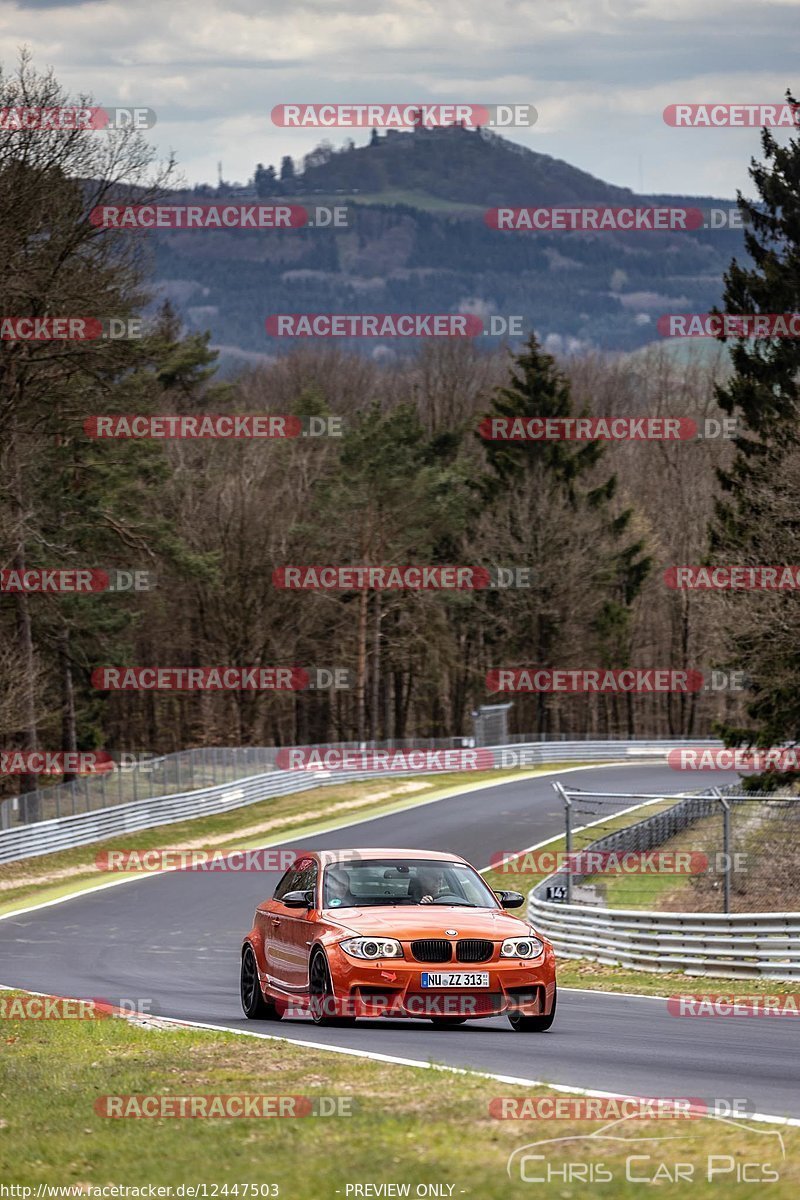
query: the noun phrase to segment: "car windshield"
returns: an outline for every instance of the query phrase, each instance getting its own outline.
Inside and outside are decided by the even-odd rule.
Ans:
[[[351,860],[329,865],[323,873],[323,908],[433,904],[491,908],[499,907],[496,896],[475,870],[467,864],[447,861],[396,859]]]

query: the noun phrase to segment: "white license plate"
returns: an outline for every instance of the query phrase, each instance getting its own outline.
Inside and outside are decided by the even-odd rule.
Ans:
[[[489,988],[489,972],[421,972],[421,987],[426,988],[454,987],[475,988]]]

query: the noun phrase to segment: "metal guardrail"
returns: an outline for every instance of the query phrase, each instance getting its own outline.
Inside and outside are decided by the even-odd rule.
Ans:
[[[239,769],[243,776],[226,782],[165,795],[140,798],[32,823],[0,828],[0,863],[38,856],[143,829],[225,811],[294,792],[370,778],[390,778],[433,773],[417,769],[368,771],[281,770],[273,766],[278,748],[244,748]],[[625,761],[640,758],[646,761],[665,755],[669,750],[692,744],[705,746],[711,744],[707,738],[692,743],[685,741],[586,741],[514,742],[504,746],[480,747],[481,755],[491,749],[498,772],[517,766],[522,768],[562,761]],[[389,746],[372,743],[342,744],[338,749],[357,751],[361,749],[454,749],[454,740],[463,743],[468,739],[433,740]],[[255,774],[246,771],[245,760],[261,767]],[[216,769],[222,772],[225,765],[217,761]]]
[[[598,910],[537,899],[533,890],[529,896],[528,919],[550,939],[560,957],[583,959],[658,973],[677,971],[699,976],[708,975],[736,979],[765,978],[779,980],[800,979],[800,913],[703,914],[682,914],[635,910]]]
[[[535,886],[529,894],[527,911],[530,922],[550,939],[560,957],[587,960],[657,973],[676,971],[692,975],[743,979],[762,978],[780,980],[800,980],[800,912],[690,913],[601,908],[546,899],[546,889],[566,880],[566,872],[556,872]],[[676,805],[599,839],[583,850],[646,851],[664,842],[692,822],[706,816],[720,796],[676,797]],[[728,801],[739,798],[726,789]]]
[[[66,817],[142,800],[181,794],[277,769],[277,747],[215,747],[195,748],[160,756],[124,754],[117,770],[107,773],[86,774],[68,783],[50,784],[28,793],[0,800],[0,831],[37,821]],[[491,748],[466,737],[431,739],[401,739],[390,742],[355,742],[327,743],[324,748],[334,750],[435,750],[471,748],[531,750],[533,762],[546,762],[574,758],[575,747],[580,747],[580,757],[589,760],[606,757],[609,745],[619,746],[622,756],[626,753],[624,747],[633,745],[642,756],[660,755],[666,746],[678,747],[679,742],[661,743],[612,739],[599,741],[594,738],[546,738],[533,734],[519,734]],[[709,745],[706,740],[680,745]]]
[[[91,812],[49,820],[0,832],[0,863],[39,856],[92,843],[114,836],[202,816],[222,813],[270,798],[318,787],[320,782],[310,772],[308,778],[296,772],[275,772],[192,792],[133,802]]]

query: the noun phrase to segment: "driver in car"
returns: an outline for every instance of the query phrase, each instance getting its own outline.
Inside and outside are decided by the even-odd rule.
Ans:
[[[327,906],[332,907],[346,906],[351,907],[358,905],[358,900],[352,893],[350,889],[350,878],[348,872],[329,868],[326,873],[325,900]]]
[[[419,900],[421,904],[433,903],[438,896],[450,890],[446,885],[444,872],[439,869],[425,868],[418,871],[417,877],[418,887],[422,893]]]

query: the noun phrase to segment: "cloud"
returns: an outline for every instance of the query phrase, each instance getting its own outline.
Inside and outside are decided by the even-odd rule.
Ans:
[[[662,124],[662,108],[677,101],[777,101],[794,81],[794,47],[786,32],[787,9],[797,0],[578,0],[536,5],[524,0],[354,0],[290,0],[138,0],[135,6],[112,0],[20,0],[0,10],[0,56],[8,69],[22,43],[31,46],[38,67],[53,66],[61,82],[73,92],[90,91],[101,104],[137,104],[155,109],[160,121],[150,136],[162,154],[173,147],[189,179],[214,179],[220,157],[227,177],[245,180],[257,162],[275,162],[286,152],[299,159],[319,141],[323,132],[279,130],[268,117],[274,104],[295,101],[427,101],[534,103],[541,117],[536,127],[511,134],[519,141],[615,183],[649,191],[728,195],[747,184],[748,159],[759,152],[757,130],[670,130]],[[336,145],[352,135],[360,143],[366,135],[344,129],[327,134]]]

